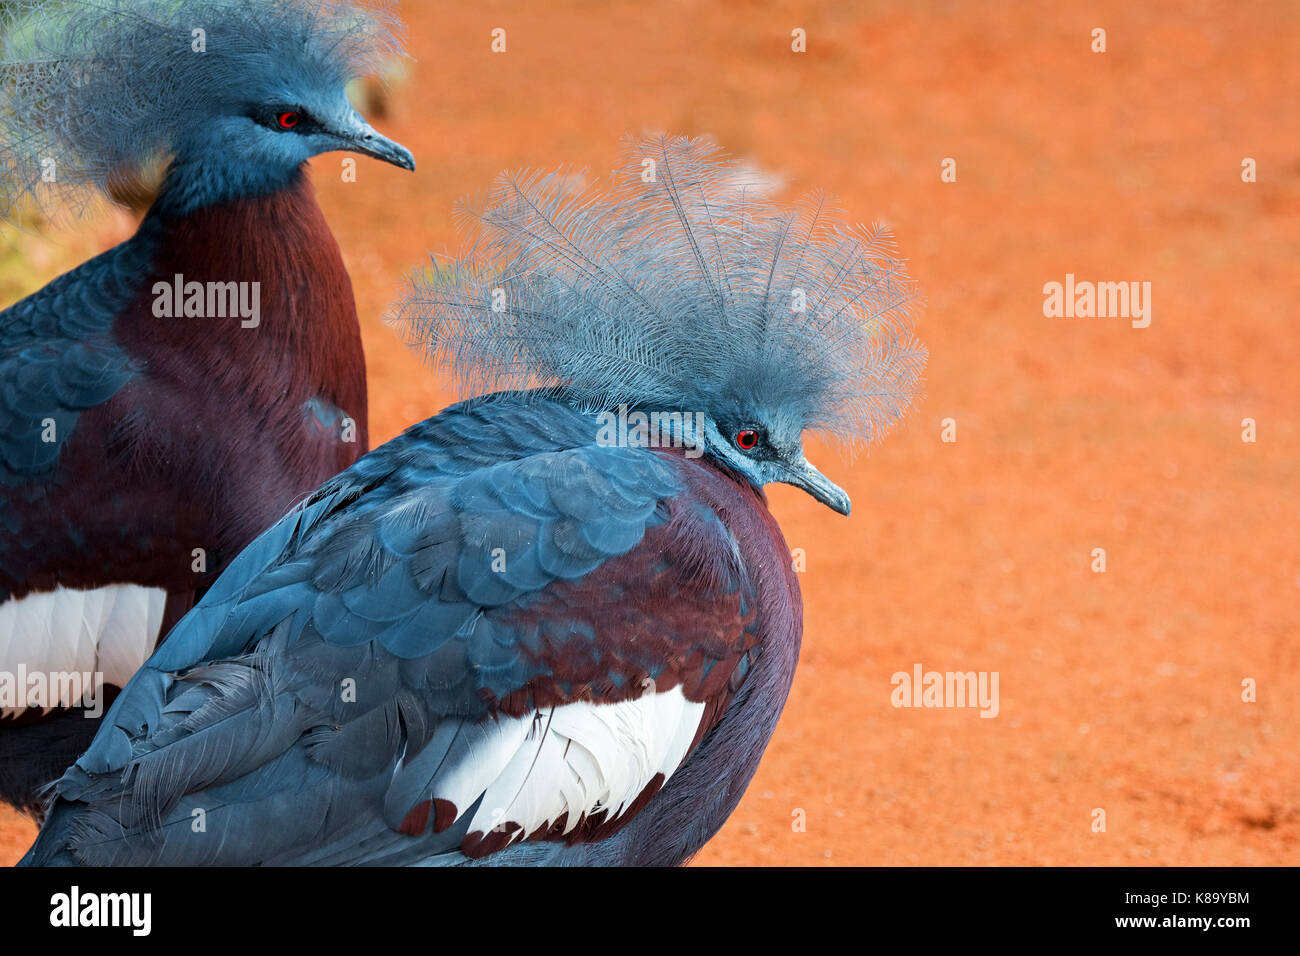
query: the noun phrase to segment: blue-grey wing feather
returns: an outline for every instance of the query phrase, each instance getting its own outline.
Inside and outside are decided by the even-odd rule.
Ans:
[[[487,615],[557,581],[576,578],[636,546],[648,528],[663,519],[656,505],[679,491],[679,479],[665,459],[633,449],[597,447],[583,417],[559,404],[506,403],[496,408],[497,460],[490,460],[481,430],[463,442],[456,427],[460,418],[483,419],[486,409],[453,409],[361,460],[250,544],[119,696],[90,749],[56,785],[57,802],[31,858],[46,862],[196,864],[222,862],[412,862],[452,851],[463,838],[468,812],[448,831],[414,840],[394,829],[444,761],[470,759],[488,699],[504,697],[535,675],[540,664],[521,650],[535,637]],[[186,829],[201,816],[207,837]]]

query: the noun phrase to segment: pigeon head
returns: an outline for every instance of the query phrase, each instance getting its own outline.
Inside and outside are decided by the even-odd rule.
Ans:
[[[926,354],[910,330],[917,295],[884,230],[842,224],[826,196],[814,195],[788,206],[770,200],[770,183],[707,140],[652,137],[627,142],[625,162],[607,184],[591,186],[582,176],[566,172],[503,174],[485,203],[460,208],[473,240],[464,253],[416,276],[393,318],[472,394],[506,388],[552,393],[597,416],[624,407],[670,423],[673,436],[758,487],[777,481],[798,486],[837,512],[849,514],[849,496],[809,463],[802,447],[806,431],[825,431],[851,448],[876,441],[907,410],[918,387]]]
[[[57,193],[78,207],[97,190],[109,190],[115,178],[127,180],[152,164],[171,164],[163,195],[181,212],[225,200],[275,191],[290,182],[306,159],[323,152],[348,149],[412,170],[412,154],[373,129],[350,104],[344,90],[351,79],[377,70],[384,60],[401,52],[400,24],[391,10],[344,0],[29,0],[5,5],[0,54],[0,180],[4,211],[12,218],[24,196],[44,204]]]
[[[703,447],[708,454],[759,487],[771,483],[785,483],[799,487],[836,512],[848,516],[851,504],[849,496],[808,461],[804,453],[802,437],[805,424],[796,416],[785,413],[778,407],[755,403],[738,405],[731,409],[722,408],[703,418]]]

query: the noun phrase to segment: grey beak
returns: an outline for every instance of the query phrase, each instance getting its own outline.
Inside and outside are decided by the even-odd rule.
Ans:
[[[838,513],[846,516],[850,515],[851,501],[846,492],[827,478],[801,455],[796,458],[785,465],[785,477],[781,480],[785,483],[801,488],[817,500]]]
[[[414,157],[410,151],[396,142],[383,136],[358,116],[352,128],[338,134],[342,148],[375,158],[407,170],[413,171],[415,167]]]

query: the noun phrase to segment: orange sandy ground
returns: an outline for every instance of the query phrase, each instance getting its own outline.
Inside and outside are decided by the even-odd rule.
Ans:
[[[382,441],[453,398],[381,321],[400,278],[429,251],[453,247],[452,201],[485,188],[500,168],[567,163],[609,170],[620,135],[645,128],[714,135],[726,148],[784,176],[789,193],[831,188],[853,219],[889,222],[929,299],[919,330],[932,354],[920,409],[879,449],[851,464],[815,442],[809,454],[853,495],[850,521],[783,487],[770,495],[791,546],[806,549],[806,634],[801,665],[783,720],[743,804],[697,861],[714,864],[1300,864],[1297,688],[1300,684],[1296,394],[1300,160],[1295,147],[1300,9],[1285,3],[1074,4],[696,3],[406,3],[413,63],[382,126],[418,154],[417,175],[360,160],[358,184],[341,183],[337,155],[315,161],[315,183],[353,275],[369,361],[372,435]],[[1119,319],[1045,319],[1042,286],[1070,272],[1082,279],[1151,281],[1154,321],[1144,330]],[[913,667],[1000,672],[1001,714],[892,708],[890,674]],[[109,241],[119,225],[30,241],[33,288]],[[27,822],[0,817],[0,863],[15,860],[33,835]],[[489,52],[489,32],[507,28],[508,53]],[[1089,52],[1092,28],[1107,29],[1108,53]],[[807,30],[808,53],[790,52],[792,28]],[[1258,183],[1241,182],[1242,158],[1258,160]],[[957,159],[957,183],[939,181],[944,157]],[[1107,573],[1090,572],[1091,550],[1106,548]],[[940,442],[940,420],[952,417],[958,441]],[[1258,443],[1240,440],[1245,417],[1258,422]],[[1242,702],[1242,679],[1257,682],[1258,702]],[[1106,832],[1092,832],[1093,808],[1106,810]]]

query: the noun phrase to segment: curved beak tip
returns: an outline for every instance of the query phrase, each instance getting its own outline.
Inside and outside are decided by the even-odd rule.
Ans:
[[[847,517],[851,510],[851,501],[846,492],[827,478],[807,461],[802,460],[787,472],[789,478],[785,480],[808,493],[815,499],[834,511]]]
[[[383,160],[408,171],[414,171],[416,167],[414,158],[411,152],[398,144],[393,143],[394,148],[391,155],[376,155],[376,158]]]
[[[409,171],[415,171],[415,160],[413,154],[405,147],[395,141],[381,135],[367,124],[363,124],[359,131],[345,137],[346,148],[359,153],[379,160]]]
[[[824,497],[818,496],[818,500],[837,513],[847,517],[851,514],[851,501],[847,495],[842,490],[836,489],[840,493],[836,494],[828,494]]]

